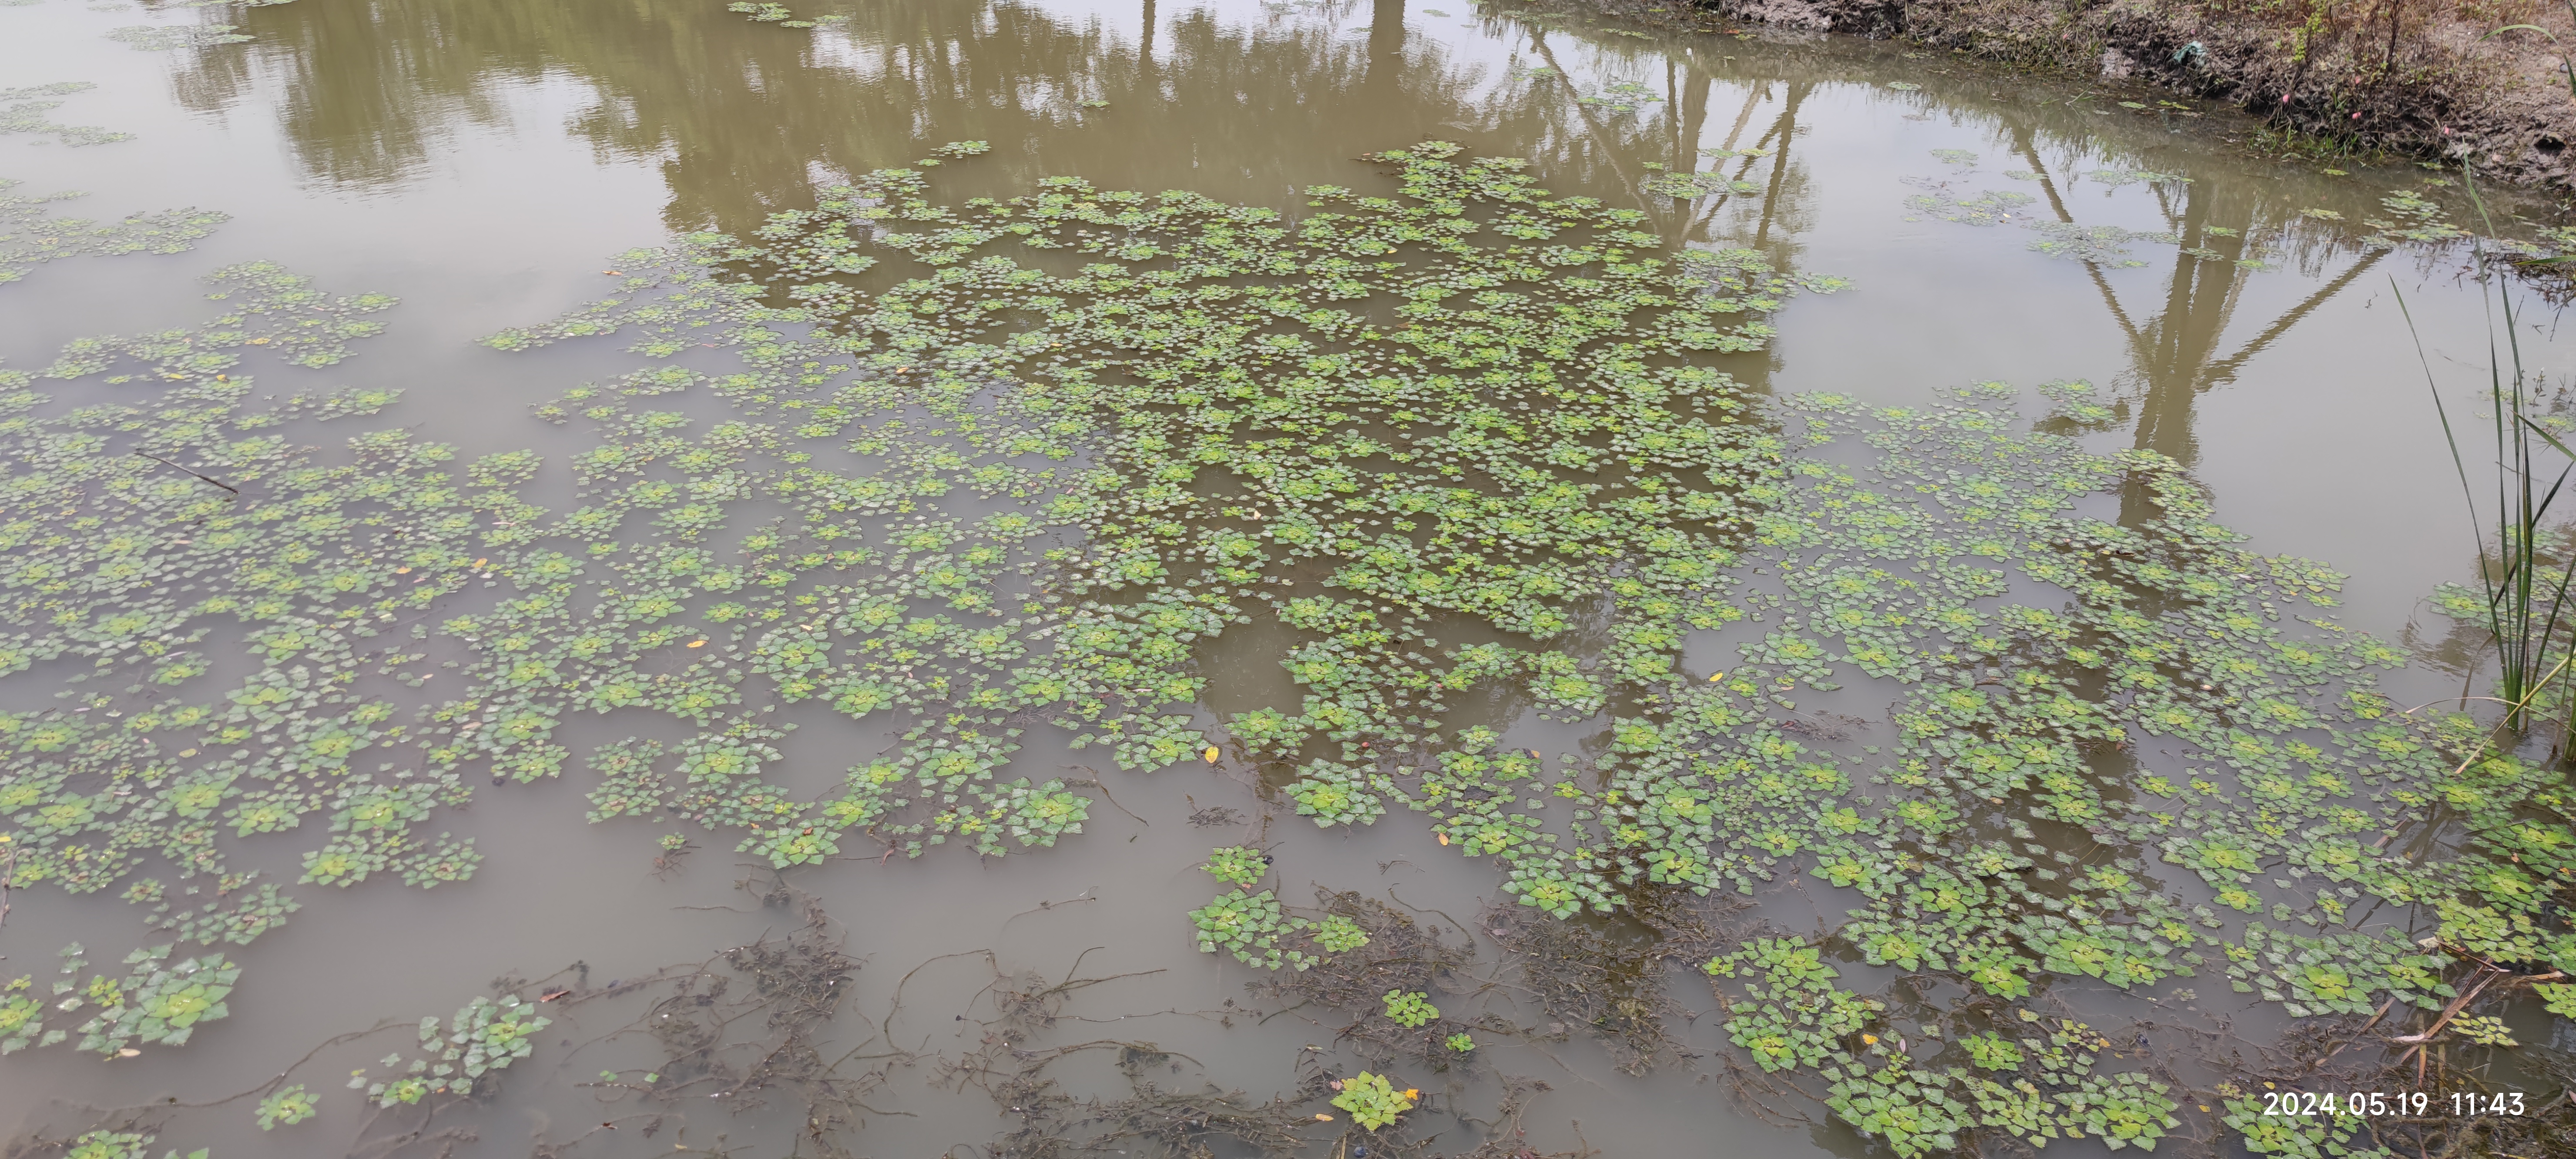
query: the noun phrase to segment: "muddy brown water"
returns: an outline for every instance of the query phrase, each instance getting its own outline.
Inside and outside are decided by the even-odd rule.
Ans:
[[[749,20],[716,2],[348,0],[205,8],[46,1],[0,8],[0,88],[88,80],[48,116],[136,137],[77,149],[33,135],[0,135],[0,172],[20,194],[91,190],[63,211],[97,219],[187,204],[233,215],[190,253],[57,262],[0,288],[0,355],[24,368],[73,337],[175,325],[207,316],[194,276],[253,257],[282,263],[335,291],[397,294],[388,333],[318,379],[407,391],[386,420],[466,450],[569,447],[526,407],[633,361],[604,342],[502,356],[473,341],[603,294],[612,254],[687,230],[753,231],[768,213],[811,205],[815,187],[972,138],[993,151],[941,175],[951,194],[1010,196],[1047,174],[1294,209],[1304,185],[1378,182],[1360,154],[1436,137],[1527,160],[1546,185],[1642,209],[1674,244],[1756,247],[1790,270],[1851,278],[1852,290],[1793,301],[1767,354],[1731,369],[1772,392],[1832,390],[1905,406],[1959,383],[2086,378],[2111,389],[2127,420],[2094,442],[2155,448],[2190,464],[2256,550],[2315,558],[2347,573],[2345,623],[2390,638],[2441,630],[2420,599],[2471,572],[2457,489],[2391,287],[2405,293],[2439,374],[2465,392],[2486,355],[2488,316],[2456,253],[2358,244],[2382,197],[2431,176],[2412,167],[2335,175],[2246,153],[2251,126],[2219,111],[2153,109],[2152,97],[2007,76],[1901,45],[1775,35],[1669,34],[1505,3],[877,3],[794,13],[847,19],[805,31]],[[183,1048],[112,1063],[50,1050],[0,1060],[0,1136],[62,1135],[99,1107],[174,1106],[158,1148],[208,1146],[220,1158],[393,1152],[334,1076],[410,1044],[409,1022],[451,1011],[503,974],[535,978],[581,962],[597,986],[793,929],[797,917],[736,887],[759,874],[716,846],[659,875],[649,825],[584,823],[580,784],[490,788],[458,821],[489,859],[469,884],[303,891],[292,923],[246,950],[230,1014]],[[829,909],[863,963],[834,1034],[892,1040],[919,1056],[873,1093],[856,1149],[871,1155],[971,1154],[1014,1124],[981,1094],[943,1089],[928,1056],[974,1048],[993,970],[1120,978],[1083,991],[1053,1038],[1150,1042],[1173,1054],[1162,1082],[1282,1092],[1333,1027],[1304,1013],[1244,1017],[1243,967],[1194,953],[1184,915],[1211,892],[1195,862],[1253,829],[1191,824],[1198,809],[1264,810],[1250,780],[1190,763],[1150,775],[1108,774],[1085,833],[1052,849],[979,864],[959,850],[910,862],[854,857],[790,877]],[[1862,1154],[1864,1142],[1840,1128],[1772,1126],[1703,1077],[1709,1058],[1632,1079],[1578,1033],[1565,1042],[1490,1046],[1497,1069],[1547,1081],[1526,1122],[1541,1149],[1587,1143],[1613,1156]],[[507,1156],[586,1135],[571,1154],[796,1153],[797,1108],[693,1110],[652,1139],[596,1130],[598,1072],[651,1063],[646,1043],[595,1040],[639,1014],[609,1001],[562,1016],[492,1099],[408,1153]],[[1281,880],[1362,891],[1468,924],[1499,882],[1405,823],[1322,833],[1291,816],[1272,823]],[[1,973],[41,972],[74,939],[108,963],[145,936],[124,905],[42,889],[16,892],[0,934]],[[2133,244],[2140,266],[2110,269],[2033,253],[2023,216],[2160,230],[2266,264],[2177,260],[2170,245]],[[325,1097],[319,1120],[262,1134],[244,1102],[187,1110],[257,1084],[335,1036],[387,1022],[393,1030],[313,1054],[296,1075]],[[1202,661],[1223,712],[1291,693],[1256,629],[1226,635]],[[1688,172],[1715,148],[1771,151],[1749,190],[1684,202],[1637,191],[1658,165]],[[1939,221],[1906,200],[1937,189],[2034,193],[1994,226]],[[105,38],[111,28],[234,23],[247,42],[148,52]],[[1514,743],[1573,752],[1599,727],[1515,719]],[[2535,311],[2526,352],[2553,377],[2572,363],[2549,311]],[[2389,681],[2397,695],[2438,699],[2458,678],[2423,665]],[[1040,737],[1018,759],[1033,771],[1088,763]],[[1457,1114],[1491,1115],[1491,1082],[1443,1094]],[[1678,1029],[1703,1057],[1731,1050],[1707,1018]],[[1077,1091],[1117,1089],[1106,1064],[1065,1074]],[[2138,169],[2191,177],[2189,185],[2104,179]],[[891,738],[857,733],[834,741],[864,755]],[[1674,994],[1704,1012],[1707,990],[1681,981]],[[1811,924],[1786,897],[1776,921]],[[2429,193],[2461,216],[2456,186]]]

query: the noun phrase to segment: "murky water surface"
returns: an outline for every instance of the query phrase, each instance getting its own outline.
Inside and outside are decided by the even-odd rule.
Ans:
[[[36,259],[0,237],[0,369],[38,370],[75,338],[197,327],[224,308],[198,279],[241,262],[270,261],[332,294],[395,296],[345,362],[256,368],[258,395],[398,388],[374,415],[284,429],[332,463],[349,433],[391,428],[458,449],[452,465],[526,448],[547,458],[524,497],[560,513],[582,502],[562,464],[601,440],[533,409],[637,369],[634,333],[504,353],[481,340],[563,315],[648,273],[620,253],[703,232],[754,239],[777,212],[814,210],[830,188],[970,140],[990,145],[925,170],[937,203],[1022,197],[1048,177],[1310,215],[1315,185],[1391,197],[1391,164],[1362,156],[1440,139],[1475,157],[1521,158],[1536,185],[1638,214],[1628,226],[1675,250],[1752,251],[1787,276],[1849,285],[1780,300],[1760,351],[1704,355],[1755,397],[1830,391],[1871,407],[1934,408],[1972,384],[2090,381],[2096,417],[2055,427],[2098,455],[2139,447],[2172,458],[2255,553],[2303,557],[2342,573],[2340,625],[2395,642],[2442,638],[2425,596],[2472,575],[2473,547],[2398,296],[2465,415],[2492,332],[2458,247],[2363,243],[2403,189],[2466,221],[2460,188],[2417,168],[2335,174],[2247,155],[2248,124],[2132,94],[1995,74],[1952,57],[1868,42],[1634,28],[1507,3],[881,3],[760,18],[721,5],[317,0],[200,8],[47,0],[0,9],[0,89],[83,82],[0,131],[6,197],[90,192],[51,211],[99,221],[187,206],[230,216],[180,252]],[[219,945],[241,978],[188,1044],[103,1061],[69,1042],[0,1058],[0,1130],[53,1140],[107,1121],[162,1132],[152,1148],[234,1155],[804,1154],[1054,1154],[1011,1132],[1082,1118],[1037,1101],[1216,1089],[1286,1097],[1317,1153],[1358,1154],[1323,1082],[1371,1065],[1322,1002],[1245,991],[1265,974],[1196,946],[1188,914],[1222,888],[1198,868],[1212,847],[1257,843],[1275,856],[1264,882],[1294,907],[1319,886],[1393,904],[1477,956],[1426,991],[1478,1045],[1434,1066],[1399,1058],[1387,1073],[1426,1094],[1407,1137],[1462,1153],[1494,1132],[1510,1075],[1536,1080],[1517,1122],[1532,1149],[1634,1155],[1859,1154],[1874,1147],[1821,1104],[1738,1085],[1751,1070],[1697,966],[1762,920],[1793,938],[1836,925],[1859,898],[1788,862],[1750,911],[1663,917],[1736,923],[1662,980],[1621,977],[1603,947],[1679,936],[1625,916],[1576,918],[1606,988],[1671,1020],[1646,1072],[1510,964],[1548,922],[1414,811],[1321,830],[1296,812],[1294,760],[1244,743],[1239,714],[1301,709],[1281,656],[1314,637],[1246,598],[1243,622],[1192,644],[1183,759],[1135,772],[1033,716],[1001,779],[1057,780],[1091,801],[1077,836],[979,859],[962,836],[918,858],[852,831],[819,863],[785,870],[733,847],[745,832],[643,814],[588,823],[600,777],[579,759],[523,784],[468,763],[470,798],[417,828],[472,839],[483,860],[461,883],[296,885],[331,811],[292,832],[218,842],[303,907],[252,945]],[[553,1019],[480,1099],[372,1110],[343,1080],[385,1081],[421,1050],[413,1022],[492,993],[500,979]],[[185,909],[192,880],[148,858],[100,893],[35,882],[7,894],[0,974],[52,985],[58,948],[82,942],[93,973],[164,939],[116,895],[149,874]],[[2043,996],[2106,1029],[2147,1017],[2269,1041],[2287,1019],[2203,965],[2189,993],[2060,977]],[[1446,711],[1550,762],[1611,752],[1613,705],[1480,691],[1451,698]],[[804,801],[903,744],[910,718],[849,720],[822,699],[780,708],[800,729],[768,776]],[[857,966],[829,995],[767,993],[726,950],[795,936],[811,903]],[[676,1009],[734,1011],[727,1067],[785,1077],[649,1098],[676,1039],[650,1030]],[[1894,744],[1894,683],[1851,678],[1797,710],[1816,752]],[[1701,630],[1671,649],[1688,685],[1738,666],[1741,633]],[[1207,1109],[1134,1103],[1123,1149],[1192,1136]],[[262,1131],[254,1111],[286,1069],[319,1098],[315,1119]],[[192,372],[44,385],[66,407],[121,401]],[[0,680],[8,710],[48,710],[74,668],[42,664]],[[2455,693],[2461,678],[2423,661],[2378,677],[2406,705]],[[2229,1064],[2166,1058],[2125,1039],[2114,1046],[2207,1097]],[[248,40],[153,51],[108,34],[221,24]],[[2546,375],[2568,369],[2555,313],[2533,310],[2523,354]],[[582,712],[556,738],[582,752],[653,727]],[[1063,582],[1035,564],[986,580],[1005,609]],[[721,423],[738,405],[703,391],[636,403]],[[496,606],[469,568],[425,622]],[[1838,947],[1844,986],[1871,993],[1899,973]],[[1037,503],[999,491],[931,510],[971,520]],[[215,628],[211,681],[245,672],[238,626]],[[924,269],[878,250],[886,267],[844,280],[871,294]],[[1515,637],[1451,617],[1428,629],[1456,647]],[[1744,591],[1780,590],[1758,545],[1741,540]],[[2142,484],[2085,499],[2091,517],[2133,516]],[[716,551],[788,509],[744,501]],[[2139,842],[2186,903],[2214,893]],[[717,375],[739,354],[731,340],[675,360]],[[1029,470],[1082,471],[1096,452],[1078,441]],[[1607,619],[1551,646],[1600,655]],[[421,704],[463,677],[422,660]],[[1399,325],[1385,294],[1347,307],[1374,325]],[[1867,449],[1849,439],[1814,460],[1866,466]],[[840,1011],[809,1028],[780,1012],[811,1001]],[[1332,569],[1270,572],[1304,596]],[[88,145],[32,122],[133,136]],[[1058,1092],[1006,1084],[1041,1060]],[[2184,1135],[2218,1138],[2213,1117],[2184,1107]],[[1603,588],[1562,594],[1581,619]],[[1084,547],[1060,531],[1028,550]]]

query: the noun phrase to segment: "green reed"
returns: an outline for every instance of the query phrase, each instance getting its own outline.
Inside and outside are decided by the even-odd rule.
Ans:
[[[2532,704],[2551,680],[2570,670],[2563,662],[2553,667],[2552,649],[2562,630],[2571,578],[2576,578],[2576,552],[2569,552],[2553,579],[2546,574],[2553,565],[2542,543],[2547,514],[2576,468],[2576,452],[2534,419],[2539,403],[2538,383],[2527,370],[2518,339],[2519,314],[2508,282],[2497,277],[2489,309],[2488,399],[2494,448],[2494,501],[2492,511],[2483,514],[2461,450],[2460,434],[2450,419],[2411,316],[2392,277],[2392,288],[2412,336],[2477,532],[2485,621],[2499,660],[2498,696],[2507,706],[2503,727],[2516,733],[2528,728]],[[2495,232],[2471,174],[2464,169],[2465,185],[2489,237]],[[2487,267],[2480,237],[2472,236],[2472,247],[2482,278]],[[2568,460],[2552,473],[2543,460],[2552,453]],[[2496,315],[2501,314],[2502,349],[2496,344]],[[2492,544],[2481,522],[2492,519]],[[2561,711],[2562,724],[2576,719]]]

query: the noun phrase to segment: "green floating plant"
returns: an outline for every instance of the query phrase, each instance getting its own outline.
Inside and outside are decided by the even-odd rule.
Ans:
[[[1307,414],[1359,409],[1398,422],[1535,403],[1552,416],[1574,396],[1506,365],[1589,362],[1596,343],[1681,351],[1753,349],[1767,331],[1739,320],[1795,288],[1741,253],[1631,262],[1636,215],[1545,195],[1499,160],[1454,165],[1448,145],[1387,156],[1409,174],[1402,201],[1315,190],[1342,209],[1285,231],[1274,212],[1050,181],[1030,197],[952,209],[927,202],[917,172],[890,170],[771,223],[755,248],[708,236],[671,255],[623,257],[633,294],[494,342],[506,349],[636,327],[637,349],[659,357],[693,347],[680,333],[711,333],[751,357],[751,372],[723,377],[661,368],[539,408],[542,416],[598,422],[619,440],[574,462],[589,504],[564,518],[600,541],[558,581],[616,593],[588,603],[533,591],[470,626],[476,638],[517,643],[505,694],[548,723],[571,711],[660,710],[773,747],[730,674],[747,668],[788,700],[819,699],[857,718],[892,711],[919,721],[897,756],[853,771],[846,795],[798,807],[745,774],[672,783],[664,748],[603,751],[599,817],[670,810],[711,823],[867,831],[912,853],[989,827],[996,770],[1023,720],[1050,720],[1133,769],[1175,764],[1205,744],[1185,717],[1155,707],[1197,698],[1189,645],[1263,609],[1318,637],[1284,661],[1313,693],[1296,715],[1264,709],[1234,722],[1246,749],[1284,753],[1319,739],[1352,751],[1311,760],[1288,794],[1320,824],[1364,824],[1383,814],[1390,785],[1359,751],[1426,736],[1423,722],[1485,665],[1573,713],[1607,705],[1605,678],[1548,649],[1463,653],[1454,671],[1433,653],[1420,616],[1453,609],[1554,633],[1568,621],[1549,606],[1607,575],[1608,559],[1549,551],[1547,536],[1612,534],[1655,541],[1676,589],[1716,574],[1708,532],[1677,532],[1661,510],[1597,508],[1543,464],[1584,461],[1576,426],[1529,447],[1429,425],[1367,493],[1344,461],[1370,444],[1305,454]],[[1603,363],[1592,387],[1636,394],[1633,462],[1735,437],[1731,428],[1657,408],[1726,383],[1695,369],[1637,374]],[[694,546],[737,496],[780,497],[804,513],[801,528],[751,536],[743,563],[719,563]],[[638,408],[651,394],[708,388],[760,423],[717,423],[702,440],[677,415]],[[870,268],[861,237],[923,262],[931,273],[864,298],[821,276]],[[1452,481],[1500,452],[1527,458],[1521,500],[1475,498]],[[1388,556],[1394,541],[1355,534],[1362,521],[1461,523],[1422,558]],[[1556,908],[1610,903],[1609,893],[1552,861],[1521,875]],[[1346,561],[1337,583],[1359,599],[1302,598],[1277,590],[1306,557]],[[1394,329],[1374,329],[1330,304],[1376,286],[1415,302]],[[1091,252],[1095,264],[1067,276],[968,251],[1009,246]],[[776,310],[744,297],[733,268],[776,269],[806,306]],[[1589,232],[1594,243],[1507,248],[1468,243],[1467,203],[1496,205],[1495,236],[1534,243]],[[1560,270],[1603,261],[1610,280],[1582,279],[1587,309],[1569,315],[1544,296]],[[683,608],[705,618],[642,631],[646,646],[685,662],[646,681],[633,675],[654,653],[613,645]],[[682,538],[640,554],[607,530],[647,514]],[[1260,367],[1303,368],[1291,392],[1263,402],[1248,375]],[[1386,357],[1315,359],[1316,341],[1355,342]],[[951,494],[989,505],[972,523],[938,514]],[[1085,546],[1030,550],[1033,536],[1069,531]],[[1073,474],[1048,465],[1081,445],[1093,466]],[[1629,668],[1670,671],[1644,639]],[[1204,470],[1231,482],[1209,493],[1179,486]],[[894,416],[902,406],[929,407],[933,426]],[[1352,262],[1353,247],[1406,261]],[[1037,589],[996,600],[1001,581]],[[820,469],[855,453],[862,469]],[[822,328],[791,341],[785,324]]]
[[[1382,798],[1368,789],[1373,777],[1359,770],[1320,759],[1301,770],[1301,778],[1287,789],[1298,814],[1313,818],[1318,826],[1327,828],[1339,824],[1368,824],[1384,813]]]
[[[1356,1124],[1372,1132],[1394,1123],[1414,1107],[1419,1095],[1417,1090],[1393,1088],[1392,1081],[1381,1075],[1363,1071],[1340,1083],[1341,1090],[1332,1100],[1332,1105],[1349,1113]]]
[[[200,1024],[228,1017],[227,999],[240,971],[220,954],[172,960],[172,944],[135,950],[124,959],[125,975],[95,974],[85,984],[73,982],[86,966],[85,949],[77,942],[63,950],[62,979],[51,984],[49,997],[38,997],[33,975],[16,978],[0,987],[0,1054],[67,1041],[78,1034],[77,1049],[112,1058],[140,1054],[142,1046],[184,1046]]]
[[[2369,1128],[2364,1118],[2343,1112],[2340,1106],[2321,1107],[2318,1114],[2297,1116],[2264,1113],[2265,1101],[2260,1092],[2242,1093],[2229,1084],[2222,1084],[2222,1122],[2236,1133],[2249,1153],[2290,1159],[2317,1159],[2366,1154],[2377,1149],[2356,1138]]]
[[[1329,914],[1320,922],[1314,935],[1316,943],[1327,952],[1336,954],[1352,952],[1369,944],[1371,938],[1357,923],[1343,915]]]
[[[301,1084],[293,1084],[281,1088],[261,1099],[256,1112],[257,1122],[263,1131],[271,1130],[278,1124],[293,1125],[304,1121],[319,1113],[319,1100]]]
[[[1202,868],[1221,882],[1246,890],[1268,875],[1270,858],[1258,850],[1247,847],[1225,847],[1213,851]],[[1343,919],[1343,925],[1349,925],[1347,919]]]
[[[4,193],[20,182],[0,178],[0,284],[20,280],[36,265],[65,258],[143,253],[170,254],[185,251],[231,217],[227,213],[190,209],[137,213],[112,222],[45,216],[51,204],[86,195],[69,191],[38,197]]]
[[[2010,191],[1985,191],[1974,196],[1962,196],[1944,183],[1927,183],[1917,180],[1925,192],[1906,197],[1906,210],[1940,221],[1952,221],[1982,228],[2001,223],[2035,199],[2029,194]]]
[[[2113,268],[2140,266],[2146,264],[2130,256],[2125,246],[2140,241],[2172,245],[2179,245],[2179,237],[2168,231],[2134,230],[2108,225],[2085,226],[2062,221],[2033,221],[2028,227],[2044,235],[2028,247],[2041,254]]]
[[[1716,172],[1668,173],[1644,180],[1640,185],[1642,192],[1689,201],[1724,194],[1749,195],[1761,192],[1762,186],[1754,182]]]
[[[70,126],[49,121],[44,115],[64,102],[38,99],[81,92],[97,87],[89,82],[57,82],[43,85],[0,89],[0,134],[23,133],[52,135],[59,143],[73,147],[118,142],[133,139],[133,135],[91,126]]]
[[[1385,1016],[1408,1028],[1418,1028],[1440,1017],[1438,1009],[1430,1003],[1426,993],[1391,990],[1384,995]]]
[[[100,1010],[78,1028],[80,1049],[110,1056],[130,1048],[129,1044],[179,1046],[188,1041],[198,1023],[223,1019],[229,1012],[225,1000],[240,972],[220,955],[169,961],[170,946],[133,951],[124,961],[131,971],[120,985],[89,990]]]
[[[149,1149],[156,1136],[147,1132],[92,1130],[73,1138],[63,1153],[63,1159],[149,1159]],[[199,1148],[187,1154],[186,1159],[207,1159],[211,1152],[209,1148]],[[165,1153],[166,1159],[180,1159],[179,1152],[172,1150]]]
[[[115,40],[141,51],[167,51],[185,48],[201,48],[248,41],[251,37],[236,32],[233,24],[168,24],[120,27],[105,34],[108,39]]]
[[[2104,169],[2080,173],[2083,178],[2111,189],[2142,183],[2152,185],[2184,185],[2192,183],[2194,179],[2184,175],[2147,170],[2129,169]]]
[[[2425,953],[2401,933],[2389,929],[2374,937],[2336,929],[2319,938],[2276,932],[2259,921],[2248,923],[2241,948],[2227,947],[2227,973],[2236,992],[2259,992],[2264,999],[2279,1002],[2293,1015],[2368,1013],[2390,997],[2421,1007],[2430,1007],[2449,992],[2441,977],[2448,962],[2444,957]]]
[[[272,882],[251,886],[255,873],[219,877],[214,897],[205,904],[172,912],[160,881],[144,878],[124,893],[127,900],[139,904],[156,901],[146,922],[154,929],[171,933],[182,939],[210,946],[218,944],[246,945],[263,934],[285,924],[287,917],[303,907]],[[196,896],[198,887],[190,887],[185,896]]]
[[[421,1054],[405,1064],[402,1054],[390,1054],[378,1064],[393,1071],[394,1077],[372,1081],[364,1070],[351,1076],[350,1089],[365,1089],[368,1098],[381,1107],[416,1103],[434,1094],[471,1095],[485,1078],[532,1054],[534,1036],[553,1021],[536,1014],[534,1005],[509,994],[498,1001],[477,997],[458,1010],[443,1027],[437,1017],[423,1017],[418,1028]]]
[[[2488,1015],[2468,1015],[2455,1018],[2450,1028],[2462,1037],[2481,1046],[2510,1048],[2519,1045],[2502,1019]]]
[[[12,604],[0,672],[71,691],[63,706],[0,716],[0,804],[21,885],[130,886],[149,852],[186,875],[227,873],[216,833],[301,843],[306,887],[457,879],[472,850],[419,829],[483,784],[579,775],[598,821],[640,816],[710,829],[782,868],[837,857],[853,841],[916,857],[950,842],[998,857],[1079,833],[1087,800],[1010,768],[1031,728],[1140,772],[1200,758],[1201,650],[1246,622],[1275,622],[1291,694],[1222,726],[1300,812],[1334,828],[1420,814],[1424,843],[1491,864],[1516,901],[1559,917],[1616,911],[1647,891],[1750,892],[1787,874],[1817,879],[1839,936],[1864,960],[2013,1000],[2060,976],[2148,989],[2212,966],[2311,1015],[2390,998],[2438,1008],[2451,986],[2365,915],[2422,906],[2446,942],[2500,963],[2576,967],[2576,942],[2534,917],[2576,869],[2560,775],[2490,751],[2473,723],[2400,715],[2370,685],[2404,654],[2332,621],[2333,572],[2244,550],[2179,464],[2148,451],[2094,454],[2075,436],[2111,417],[2089,389],[2053,383],[2036,425],[2019,390],[1981,383],[1902,409],[1826,394],[1768,401],[1724,373],[1791,295],[1840,283],[1784,276],[1755,252],[1668,250],[1640,213],[1542,190],[1514,163],[1435,143],[1382,154],[1388,196],[1314,185],[1299,214],[1050,178],[1014,198],[936,201],[921,168],[875,172],[741,238],[706,233],[622,256],[612,297],[490,341],[504,351],[613,335],[639,364],[534,408],[585,433],[561,511],[520,497],[547,465],[521,451],[471,461],[393,431],[350,438],[346,461],[306,458],[286,430],[384,407],[386,391],[254,400],[246,359],[315,368],[348,356],[389,299],[332,297],[272,266],[225,270],[208,326],[72,343],[41,375],[80,382],[56,401],[25,371],[0,373],[0,445],[21,466],[0,498],[0,596]],[[1846,990],[1809,944],[1763,942],[1712,963],[1734,1041],[1768,1069],[1812,1069],[1840,1088],[1838,1114],[1911,1155],[1977,1131],[2152,1141],[2164,1120],[2132,1080],[2091,1073],[2098,1037],[2058,1027],[1944,1061],[1889,1052],[1881,999]],[[1238,887],[1191,914],[1202,947],[1266,969],[1301,968],[1349,940]],[[790,790],[776,770],[817,753],[778,713],[795,705],[893,738],[823,790]],[[1459,719],[1491,702],[1589,725],[1595,744],[1549,758]],[[1854,752],[1797,698],[1864,679],[1890,710],[1877,742]],[[193,937],[275,924],[230,890],[170,921]],[[2462,828],[2454,856],[2411,861],[2391,840],[2440,811]],[[0,1009],[0,1046],[52,1036],[23,981]],[[633,739],[574,750],[574,721],[626,721]],[[1685,672],[1692,641],[1721,644],[1726,671]]]
[[[1648,86],[1631,81],[1619,81],[1608,85],[1596,92],[1579,95],[1576,103],[1616,115],[1632,114],[1649,104],[1660,103],[1664,99]]]
[[[1285,968],[1303,971],[1316,963],[1315,957],[1281,944],[1286,938],[1312,925],[1304,919],[1286,914],[1274,894],[1267,889],[1253,894],[1237,888],[1219,896],[1188,915],[1197,931],[1200,953],[1224,952],[1249,965],[1274,970]]]

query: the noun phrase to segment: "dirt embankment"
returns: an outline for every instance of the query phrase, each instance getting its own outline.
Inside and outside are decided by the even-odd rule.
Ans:
[[[1688,0],[1696,15],[1910,40],[2024,66],[2082,72],[2150,83],[2245,108],[2326,145],[2464,162],[2497,179],[2576,193],[2576,0],[1892,0]],[[1597,0],[1603,7],[1644,16],[1679,15],[1684,0]]]

